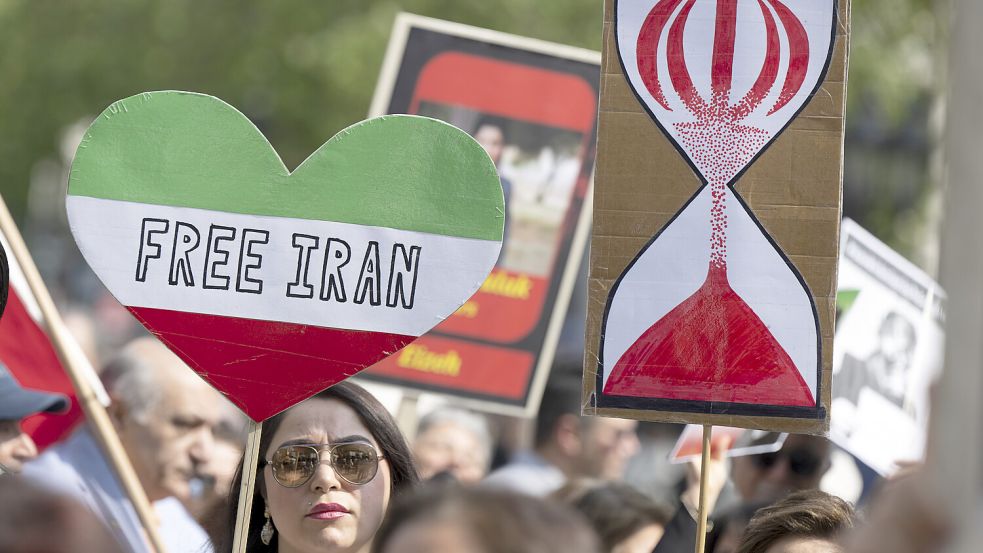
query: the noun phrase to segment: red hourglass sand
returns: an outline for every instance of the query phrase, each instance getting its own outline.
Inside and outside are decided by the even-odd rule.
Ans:
[[[818,395],[819,352],[818,321],[810,293],[798,273],[773,242],[732,187],[737,177],[794,117],[822,79],[831,44],[833,2],[761,0],[617,0],[616,15],[619,52],[629,82],[649,112],[706,183],[627,268],[613,287],[605,316],[599,376],[604,395],[674,400],[816,408]]]

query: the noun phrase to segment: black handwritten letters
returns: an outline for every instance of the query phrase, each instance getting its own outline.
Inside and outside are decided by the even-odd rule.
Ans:
[[[144,217],[140,230],[139,245],[135,268],[135,281],[152,285],[166,284],[170,286],[250,294],[282,294],[287,298],[362,305],[372,307],[413,309],[423,248],[419,245],[396,242],[389,244],[367,239],[357,244],[354,240],[298,232],[274,234],[269,230],[212,224],[205,229],[184,221]],[[269,274],[291,274],[289,283],[268,282]],[[269,263],[281,263],[292,267],[291,271],[265,271]]]

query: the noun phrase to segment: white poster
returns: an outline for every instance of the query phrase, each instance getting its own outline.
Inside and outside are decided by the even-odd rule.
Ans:
[[[883,476],[889,475],[897,469],[896,461],[918,461],[923,456],[927,426],[929,386],[941,369],[943,359],[945,295],[937,283],[926,274],[851,220],[845,219],[842,225],[837,305],[838,316],[834,344],[831,431],[832,440]]]

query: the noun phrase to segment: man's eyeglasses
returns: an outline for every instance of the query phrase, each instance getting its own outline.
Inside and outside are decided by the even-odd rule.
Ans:
[[[354,443],[322,444],[305,444],[289,445],[278,448],[269,460],[262,461],[271,466],[274,479],[281,485],[288,488],[295,488],[303,485],[312,478],[321,462],[321,450],[325,451],[330,466],[341,479],[353,485],[364,485],[371,481],[377,473],[380,460],[384,458],[371,444],[354,442]]]
[[[823,463],[823,459],[813,452],[805,449],[790,449],[792,450],[768,453],[750,456],[760,469],[769,469],[779,462],[783,457],[787,459],[790,471],[794,474],[801,477],[810,477],[815,476]]]

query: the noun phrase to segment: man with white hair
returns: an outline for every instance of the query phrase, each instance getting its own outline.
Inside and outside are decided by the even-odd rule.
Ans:
[[[193,481],[209,461],[214,443],[212,431],[222,414],[224,399],[156,339],[142,338],[130,343],[110,361],[100,375],[112,402],[107,410],[137,476],[161,521],[160,533],[169,552],[197,551],[207,544],[207,537],[182,505],[191,499]],[[87,428],[83,426],[64,442],[53,447],[36,460],[25,466],[25,474],[42,484],[75,495],[102,517],[122,545],[138,552],[148,549],[141,535],[139,523],[131,504],[126,500],[116,479],[109,469]]]
[[[472,484],[478,482],[487,474],[490,464],[492,445],[492,439],[486,420],[479,414],[457,408],[445,407],[436,410],[423,417],[419,424],[413,446],[413,451],[418,470],[422,479],[428,480],[438,475],[451,476],[462,484]]]

